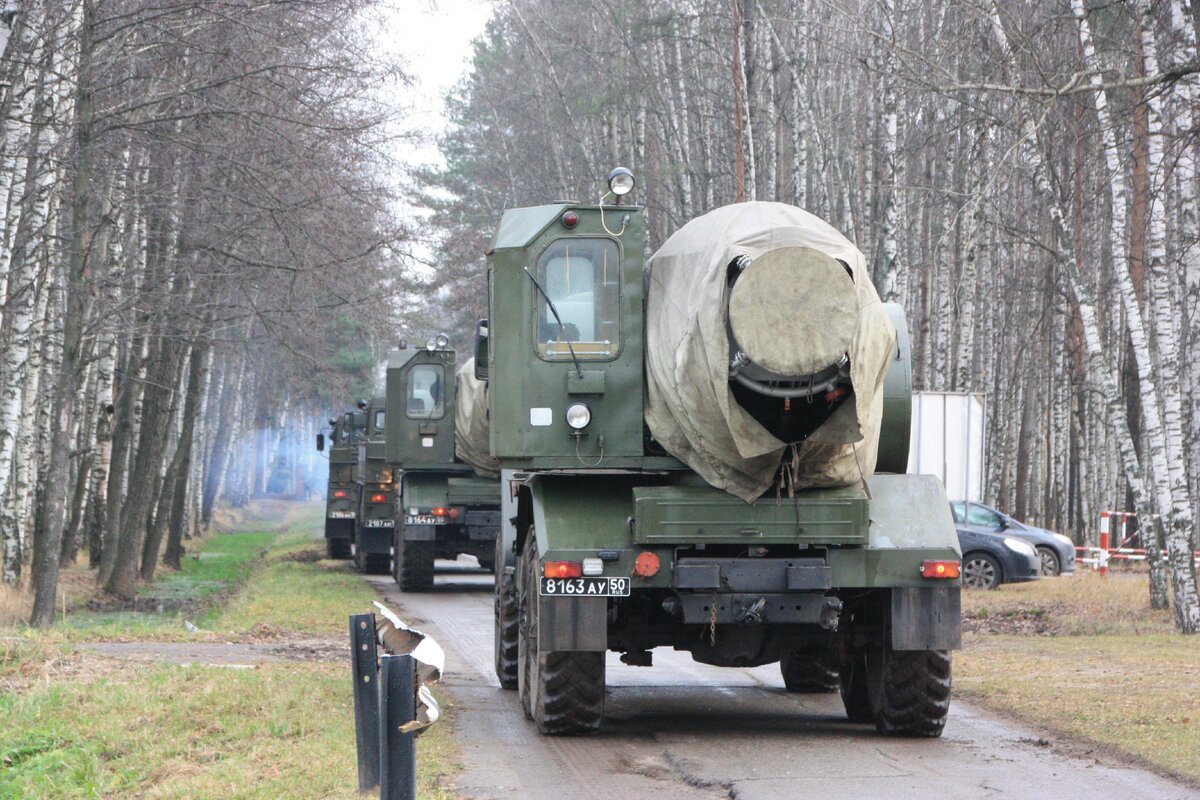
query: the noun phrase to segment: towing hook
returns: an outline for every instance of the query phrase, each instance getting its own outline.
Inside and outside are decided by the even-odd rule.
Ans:
[[[839,598],[833,597],[826,597],[821,608],[819,624],[823,629],[833,631],[837,629],[841,612],[843,607],[843,603]]]
[[[766,604],[766,598],[760,597],[742,613],[740,620],[741,624],[754,624],[762,621],[762,613]]]

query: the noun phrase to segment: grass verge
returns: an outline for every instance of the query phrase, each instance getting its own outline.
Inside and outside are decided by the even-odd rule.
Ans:
[[[185,631],[172,613],[72,619],[45,634],[0,635],[0,693],[0,797],[42,798],[111,797],[152,798],[355,798],[355,746],[345,617],[368,610],[376,594],[343,562],[324,561],[313,514],[305,512],[272,527],[269,519],[248,520],[240,530],[212,537],[179,575],[170,575],[146,594],[175,599],[181,608],[206,608],[197,618],[198,632]],[[244,644],[300,637],[327,641],[329,646],[312,650],[314,659],[261,663],[249,669],[215,665],[182,666],[123,660],[89,652],[86,641],[111,639],[158,641],[168,654],[175,638],[198,640],[218,650],[226,640]],[[418,741],[418,797],[450,800],[460,756],[453,734],[453,699],[439,690],[444,719]]]
[[[1172,634],[1170,613],[1149,609],[1144,576],[1112,575],[1107,580],[1086,572],[1078,576],[1003,587],[995,592],[964,592],[965,648],[955,656],[955,695],[1032,723],[1054,735],[1090,743],[1119,761],[1137,762],[1195,785],[1200,783],[1200,639]]]

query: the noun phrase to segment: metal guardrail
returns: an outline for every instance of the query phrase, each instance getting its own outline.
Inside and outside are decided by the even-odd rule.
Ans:
[[[416,718],[417,683],[414,656],[406,654],[378,656],[375,614],[350,615],[359,790],[360,795],[378,790],[381,800],[416,800],[415,731],[409,729]]]

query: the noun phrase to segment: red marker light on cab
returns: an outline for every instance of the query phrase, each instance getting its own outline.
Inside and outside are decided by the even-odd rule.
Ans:
[[[578,222],[578,216],[576,212],[572,211],[567,211],[562,215],[561,220],[564,227],[569,228],[574,228]]]

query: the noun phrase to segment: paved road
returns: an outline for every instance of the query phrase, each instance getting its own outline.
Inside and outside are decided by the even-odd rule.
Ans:
[[[1067,749],[1045,743],[1037,733],[955,700],[943,737],[937,740],[885,739],[870,726],[848,724],[837,695],[790,695],[784,692],[777,665],[750,669],[722,669],[694,663],[688,655],[657,649],[653,669],[625,666],[609,653],[605,728],[593,738],[542,737],[519,709],[515,692],[500,690],[492,668],[492,602],[490,577],[441,561],[434,591],[426,594],[399,594],[390,579],[370,578],[405,619],[434,635],[448,653],[445,683],[456,699],[456,727],[465,748],[465,769],[458,782],[464,796],[478,800],[766,800],[817,800],[1014,798],[1155,800],[1200,799],[1200,793],[1145,772],[1074,755]]]

